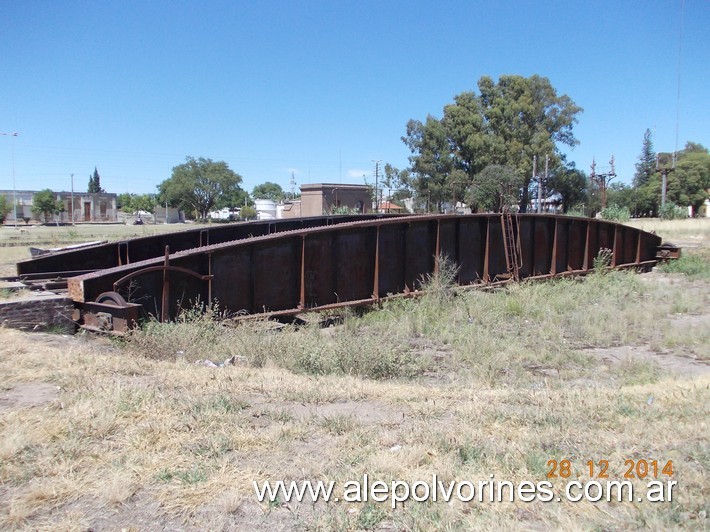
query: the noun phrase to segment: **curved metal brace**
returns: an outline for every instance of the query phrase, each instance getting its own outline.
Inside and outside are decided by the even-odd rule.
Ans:
[[[164,270],[177,271],[186,274],[204,281],[212,279],[214,275],[202,275],[183,267],[160,265],[162,266],[156,266],[145,268],[129,274],[121,278],[113,283],[113,287],[114,291],[117,291],[117,287],[123,284],[133,278],[155,271],[166,271]]]

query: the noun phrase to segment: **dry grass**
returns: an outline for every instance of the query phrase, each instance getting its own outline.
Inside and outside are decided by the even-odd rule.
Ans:
[[[349,313],[341,326],[322,330],[314,325],[280,328],[265,322],[232,327],[195,315],[176,326],[151,325],[127,343],[86,336],[69,337],[0,330],[0,527],[34,529],[236,529],[313,530],[550,529],[707,528],[709,451],[707,426],[710,383],[708,368],[710,280],[660,273],[641,276],[615,273],[586,279],[521,284],[506,291],[453,294],[443,284],[427,298],[393,301],[361,317]],[[368,474],[371,479],[429,480],[434,473],[445,482],[452,480],[545,480],[548,459],[570,459],[582,481],[587,460],[609,460],[612,480],[621,478],[625,459],[673,460],[678,489],[674,503],[410,503],[393,511],[388,504],[308,503],[257,503],[252,480],[334,480],[340,485]],[[223,360],[236,354],[239,363],[215,369],[191,363],[196,359]],[[388,371],[373,372],[383,358]]]
[[[704,218],[677,220],[662,220],[658,218],[639,218],[627,222],[628,225],[647,231],[653,231],[662,236],[665,241],[677,242],[684,246],[710,246],[710,218]]]

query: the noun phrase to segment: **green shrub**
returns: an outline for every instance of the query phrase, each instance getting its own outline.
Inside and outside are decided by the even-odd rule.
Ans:
[[[698,254],[686,254],[675,260],[671,260],[661,266],[661,270],[668,273],[682,273],[693,279],[710,279],[710,261],[706,258]]]
[[[595,272],[602,273],[609,269],[611,265],[613,256],[612,250],[607,248],[600,248],[598,254],[593,260],[593,268]]]
[[[630,210],[626,207],[622,207],[616,204],[612,204],[603,209],[600,214],[602,219],[610,221],[618,222],[622,223],[630,220]]]
[[[659,217],[664,220],[684,219],[688,217],[687,209],[670,202],[663,207],[659,211]]]
[[[258,214],[255,208],[250,206],[245,206],[240,209],[240,218],[243,220],[251,220],[257,218]]]

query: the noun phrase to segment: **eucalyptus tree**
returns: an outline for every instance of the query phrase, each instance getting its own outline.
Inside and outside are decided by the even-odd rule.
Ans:
[[[559,95],[548,79],[535,75],[528,78],[516,75],[500,76],[497,83],[487,75],[479,79],[477,94],[471,90],[455,96],[453,103],[446,105],[441,120],[428,115],[425,124],[415,120],[408,121],[406,135],[402,138],[412,153],[409,159],[413,187],[419,195],[434,195],[438,198],[442,191],[458,182],[473,183],[477,174],[490,165],[512,168],[521,181],[520,210],[526,210],[534,156],[549,155],[553,168],[562,160],[561,146],[575,147],[578,143],[572,130],[582,109],[566,95]]]

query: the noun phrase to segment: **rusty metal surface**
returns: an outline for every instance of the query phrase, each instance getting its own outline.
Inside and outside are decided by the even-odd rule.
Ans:
[[[57,275],[74,270],[100,270],[142,261],[160,256],[165,246],[169,246],[174,252],[280,232],[329,225],[335,225],[365,219],[377,219],[398,216],[386,214],[369,214],[365,215],[349,215],[314,217],[208,225],[189,230],[99,244],[88,247],[57,252],[17,262],[17,276],[23,276],[48,272],[53,272]]]
[[[167,319],[198,302],[217,301],[222,309],[235,314],[284,314],[372,302],[390,296],[414,293],[421,288],[423,278],[437,268],[436,256],[446,256],[459,267],[456,281],[463,286],[497,283],[516,277],[521,279],[583,274],[592,269],[600,249],[610,249],[612,267],[648,267],[654,264],[661,238],[634,228],[600,220],[535,214],[513,215],[486,214],[461,216],[435,215],[364,219],[329,225],[324,224],[273,233],[164,254],[165,248],[153,250],[153,258],[68,278],[70,296],[79,307],[93,301],[104,292],[117,291],[129,302],[140,305],[144,313]]]

